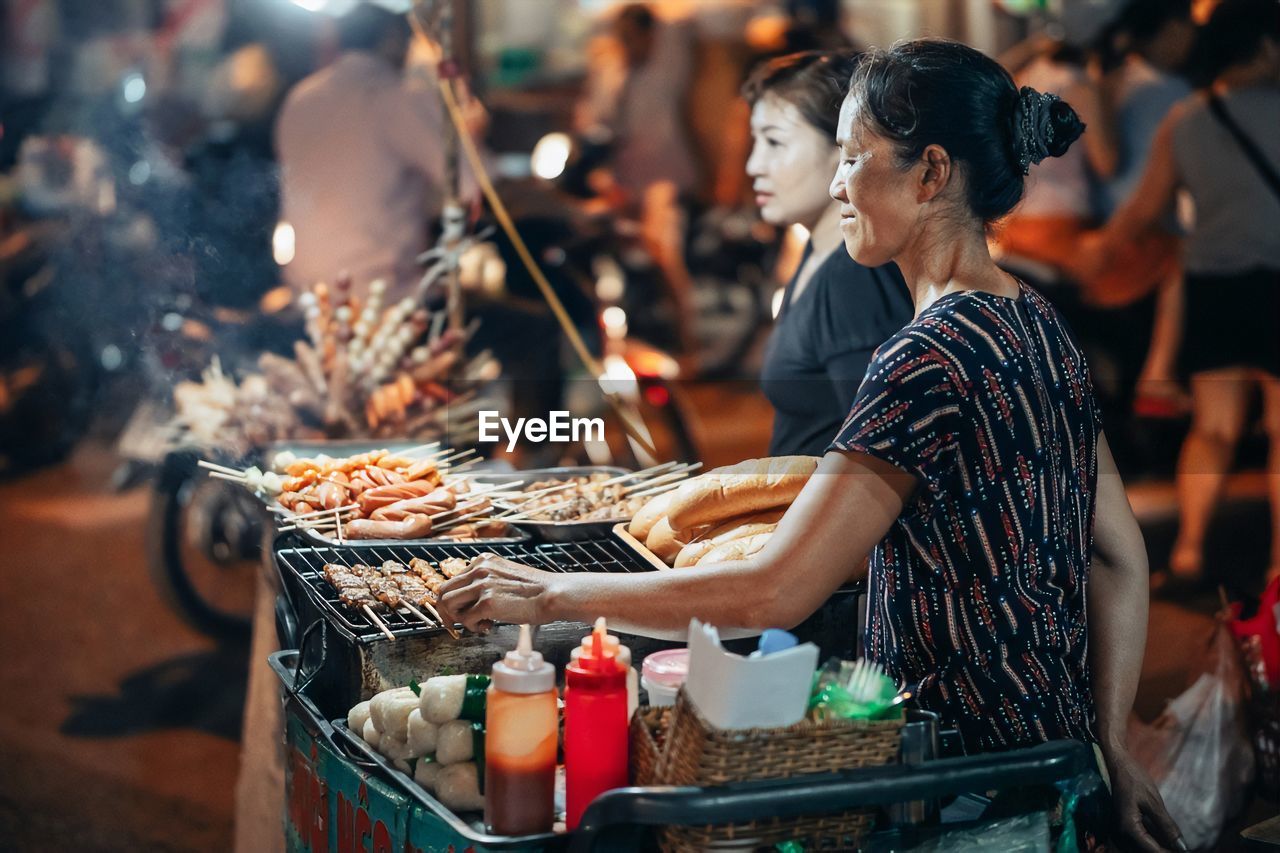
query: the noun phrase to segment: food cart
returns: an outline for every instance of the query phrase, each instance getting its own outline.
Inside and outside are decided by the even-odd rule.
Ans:
[[[936,808],[904,809],[903,804],[936,803],[939,798],[1014,786],[1050,785],[1093,773],[1093,758],[1083,744],[1057,743],[997,756],[944,758],[928,726],[904,726],[905,751],[898,751],[896,728],[893,755],[878,768],[836,764],[840,771],[717,785],[641,786],[610,791],[593,803],[579,829],[521,838],[487,835],[478,813],[454,814],[407,773],[346,727],[348,708],[375,693],[441,673],[483,673],[515,643],[516,626],[499,625],[483,636],[464,632],[454,637],[447,626],[408,611],[372,613],[344,605],[335,587],[326,581],[323,565],[468,559],[486,551],[554,572],[656,572],[653,555],[606,526],[564,540],[563,533],[547,535],[544,522],[537,522],[500,542],[323,543],[299,529],[278,534],[268,557],[281,589],[275,613],[283,650],[271,656],[271,666],[280,680],[285,712],[286,840],[290,851],[359,850],[652,849],[657,837],[670,849],[693,849],[670,843],[662,827],[759,826],[761,821],[803,820],[858,811],[868,825],[878,813],[877,834],[895,837],[937,830],[923,826],[937,821]],[[855,658],[858,588],[842,589],[796,633],[819,646],[824,656]],[[556,622],[539,628],[536,647],[560,670],[589,626]],[[636,661],[673,644],[624,635]],[[739,831],[729,835],[750,850],[761,840]]]

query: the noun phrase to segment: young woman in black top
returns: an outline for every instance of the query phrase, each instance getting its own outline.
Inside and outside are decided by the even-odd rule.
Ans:
[[[835,141],[836,119],[858,57],[853,52],[802,52],[771,60],[756,69],[742,91],[752,107],[751,124],[753,147],[747,165],[763,220],[782,227],[800,224],[811,234],[800,266],[785,290],[782,307],[766,349],[761,381],[763,391],[775,410],[769,455],[822,455],[847,415],[876,347],[910,321],[913,309],[905,283],[893,262],[872,269],[861,265],[843,251],[838,206],[827,191],[839,157]]]

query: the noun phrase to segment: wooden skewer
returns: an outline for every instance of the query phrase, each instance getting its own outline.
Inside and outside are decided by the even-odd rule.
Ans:
[[[443,519],[458,512],[478,508],[485,509],[490,507],[480,507],[478,500],[473,500],[459,502],[454,508],[440,511],[436,513],[428,514],[434,523],[438,520]]]
[[[247,483],[247,478],[244,474],[232,475],[217,471],[210,471],[208,477],[242,484]]]
[[[244,471],[238,470],[203,460],[198,460],[198,466],[209,470],[231,475],[235,475],[243,478],[246,476]]]
[[[475,448],[463,451],[459,451],[440,460],[438,464],[442,466],[448,465],[452,466],[459,461],[468,457],[476,454]]]
[[[415,614],[425,622],[430,623],[433,621],[440,625],[454,639],[459,639],[461,635],[452,625],[446,623],[435,608],[429,603],[423,601],[423,607],[430,613],[433,618],[431,618],[411,604],[407,602],[403,602],[405,607]]]
[[[359,509],[359,504],[351,504],[333,509],[323,509],[304,514],[290,515],[291,519],[296,521],[309,519],[315,517],[327,516],[335,512],[346,512]]]
[[[574,480],[569,480],[559,485],[547,487],[529,492],[521,492],[520,495],[523,500],[528,500],[540,498],[575,486],[582,485]]]
[[[695,463],[689,466],[649,480],[624,488],[623,493],[629,495],[634,492],[667,483],[680,481],[688,478],[691,472],[701,467],[701,463]]]
[[[567,506],[575,502],[575,498],[570,500],[548,506],[535,508],[525,511],[512,511],[507,513],[494,516],[494,520],[515,521],[533,517],[541,514],[548,513]]]
[[[594,485],[607,486],[663,471],[681,464],[677,462],[668,462],[640,471],[619,475]],[[561,484],[547,487],[530,492],[522,493],[525,499],[541,497],[576,486],[586,485],[571,479]]]
[[[494,484],[486,486],[482,484],[468,492],[461,493],[459,496],[460,502],[466,502],[482,496],[489,497],[502,493],[498,491],[501,488],[506,488],[508,484]]]
[[[367,603],[361,607],[371,620],[382,632],[390,641],[394,642],[396,638],[385,623],[379,618]]]
[[[429,443],[415,446],[395,453],[395,455],[410,458],[414,458],[416,454],[433,450],[440,447],[441,441],[435,441]]]
[[[469,512],[447,520],[443,523],[438,525],[433,521],[433,525],[432,534],[445,531],[457,526],[466,520],[486,515],[492,511],[493,507],[489,506],[487,507],[481,507]],[[451,514],[458,511],[455,509],[447,514]]]
[[[479,456],[475,458],[471,459],[464,462],[460,465],[451,468],[450,473],[455,474],[474,465],[478,464],[483,461]]]
[[[675,489],[682,485],[683,481],[676,481],[648,489],[644,491],[631,493],[627,495],[628,499],[644,497],[651,497],[662,494]]]
[[[640,471],[619,475],[602,482],[600,485],[605,486],[623,482],[639,478],[644,479],[682,464],[677,461],[670,461]]]

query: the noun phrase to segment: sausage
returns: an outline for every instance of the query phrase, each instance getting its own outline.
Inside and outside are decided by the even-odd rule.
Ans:
[[[349,486],[353,493],[358,495],[369,489],[375,488],[375,484],[358,471],[350,479]]]
[[[322,466],[318,460],[309,458],[301,458],[292,462],[285,467],[284,472],[291,476],[301,476],[305,474],[309,471],[319,470]]]
[[[360,494],[358,501],[362,514],[367,517],[371,516],[374,511],[402,500],[424,496],[432,492],[436,487],[433,482],[425,480],[416,480],[410,482],[379,486],[366,490]]]
[[[429,480],[435,483],[442,482],[435,462],[431,460],[419,460],[406,469],[403,476],[408,481]]]
[[[433,513],[453,509],[456,505],[456,499],[450,490],[443,488],[437,488],[428,494],[399,501],[380,508],[371,513],[370,518],[377,520],[391,520],[402,518],[407,514],[420,513]]]
[[[349,496],[346,488],[339,484],[331,481],[322,481],[316,489],[315,498],[324,509],[334,509],[347,505]]]
[[[413,514],[400,521],[381,521],[369,519],[357,519],[347,523],[343,531],[346,538],[354,540],[369,539],[414,539],[425,538],[430,535],[432,524],[431,520],[426,514]]]
[[[290,476],[285,478],[282,482],[282,489],[287,492],[289,491],[300,492],[314,483],[316,479],[314,470],[309,476]]]

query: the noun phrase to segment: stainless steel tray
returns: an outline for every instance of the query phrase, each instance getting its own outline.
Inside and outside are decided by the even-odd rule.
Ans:
[[[381,540],[364,539],[354,540],[345,539],[340,542],[335,538],[327,537],[315,530],[300,531],[308,539],[319,546],[337,548],[356,547],[442,545],[460,544],[473,545],[486,545],[509,544],[524,542],[531,538],[530,533],[518,527],[519,522],[511,523],[511,535],[507,537],[463,540],[440,537],[421,539],[389,540],[385,539]]]
[[[615,524],[629,521],[630,517],[590,521],[569,521],[559,522],[528,520],[518,520],[512,524],[526,528],[544,541],[557,542],[581,541],[608,538]],[[523,481],[525,485],[542,480],[566,480],[573,477],[585,477],[598,473],[607,473],[610,477],[630,473],[629,469],[613,466],[571,466],[520,471],[509,474],[481,473],[474,478],[477,482],[497,484]]]

